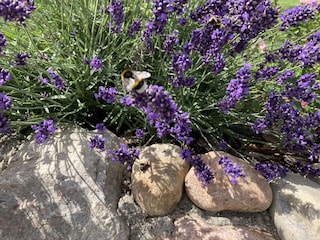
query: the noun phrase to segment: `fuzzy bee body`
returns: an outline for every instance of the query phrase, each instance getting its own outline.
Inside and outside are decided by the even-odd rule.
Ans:
[[[217,28],[215,29],[221,28],[222,24],[222,20],[218,17],[212,14],[209,15],[209,21],[208,19],[207,24],[209,24],[215,28]]]
[[[126,70],[121,73],[121,78],[123,87],[126,92],[129,92],[134,91],[140,94],[144,92],[146,90],[147,86],[145,79],[146,79],[152,76],[151,75],[150,73],[145,71],[140,71]]]

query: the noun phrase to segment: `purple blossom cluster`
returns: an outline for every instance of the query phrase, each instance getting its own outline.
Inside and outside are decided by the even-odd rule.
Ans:
[[[12,108],[12,102],[11,98],[7,96],[7,95],[0,92],[0,111],[7,110]]]
[[[320,88],[319,84],[315,81],[318,75],[314,73],[310,73],[312,74],[305,74],[299,77],[294,84],[287,83],[286,86],[286,90],[282,96],[286,97],[291,100],[297,99],[298,100],[302,100],[307,103],[312,103],[316,98],[317,100],[317,94],[313,91],[319,90]]]
[[[102,68],[103,68],[104,64],[103,66],[103,63],[101,59],[98,58],[100,57],[95,56],[95,57],[91,59],[90,64],[89,64],[91,68],[92,68],[94,72],[96,72]]]
[[[32,128],[35,132],[36,143],[39,144],[49,140],[49,138],[57,129],[54,125],[54,121],[51,119],[44,120],[44,121],[38,125],[32,125]]]
[[[128,31],[128,36],[132,38],[136,33],[140,31],[142,27],[141,24],[141,20],[139,19],[135,19],[132,24],[129,30]]]
[[[222,165],[222,166],[226,175],[231,176],[231,182],[232,184],[236,184],[237,182],[237,178],[246,176],[243,172],[243,170],[241,166],[234,163],[232,160],[225,156],[226,157],[220,157],[217,164]]]
[[[171,64],[173,70],[177,76],[169,79],[169,82],[173,84],[176,88],[179,88],[183,86],[186,87],[192,87],[195,83],[196,82],[194,77],[185,77],[185,72],[187,72],[192,66],[192,61],[189,55],[190,54],[183,53],[179,53],[181,54],[174,54]]]
[[[286,41],[282,47],[276,52],[268,56],[267,59],[268,62],[274,62],[286,60],[287,61],[294,64],[298,64],[304,67],[312,67],[316,64],[320,62],[320,32],[310,35],[307,39],[307,43],[303,45],[296,44]]]
[[[221,140],[219,143],[219,150],[221,150],[225,151],[227,149],[228,145],[226,141],[225,140]]]
[[[135,132],[136,137],[140,139],[141,138],[143,137],[144,133],[145,132],[141,129],[137,129]]]
[[[195,152],[189,149],[182,149],[180,152],[180,157],[191,164],[195,169],[197,178],[202,181],[202,186],[206,186],[209,184],[210,184],[214,177],[211,170],[204,162],[199,155],[195,154]]]
[[[218,106],[220,110],[226,114],[230,109],[235,107],[236,103],[242,99],[244,95],[250,94],[249,93],[249,82],[251,78],[251,71],[250,73],[251,65],[247,63],[237,72],[237,77],[236,79],[232,79],[229,84],[226,91],[226,98],[219,103]]]
[[[151,51],[153,50],[153,46],[151,38],[153,34],[161,34],[163,33],[168,21],[169,17],[169,15],[174,13],[179,16],[184,12],[186,11],[186,7],[184,6],[190,1],[186,0],[154,0],[152,3],[152,9],[153,17],[152,21],[151,21],[146,24],[146,28],[143,32],[143,36],[142,36],[141,40],[145,42],[147,50]]]
[[[38,82],[42,84],[46,85],[50,82],[49,81],[47,78],[43,78],[41,75],[38,79]]]
[[[174,31],[173,33],[169,35],[170,34],[166,34],[166,39],[163,44],[163,48],[164,52],[168,55],[171,55],[173,52],[174,46],[178,45],[179,44],[178,31]]]
[[[239,36],[239,40],[237,42],[233,43],[235,51],[239,52],[243,51],[248,42],[252,39],[258,36],[259,33],[263,32],[267,29],[274,27],[277,22],[279,11],[278,9],[273,8],[272,4],[270,0],[263,0],[259,1],[253,0],[243,0],[231,1],[231,0],[227,2],[226,6],[228,10],[227,15],[228,17],[224,19],[223,23],[233,34],[237,34]]]
[[[306,175],[310,177],[320,177],[320,168],[318,168],[311,165],[313,164],[303,164],[301,160],[298,160],[295,164],[295,168],[298,172],[298,173]]]
[[[0,134],[7,134],[11,132],[11,130],[9,128],[10,122],[7,118],[7,117],[2,114],[0,114]]]
[[[127,164],[127,169],[130,170],[131,170],[133,164],[136,159],[140,159],[139,158],[140,151],[133,148],[128,148],[125,144],[121,143],[120,144],[120,148],[115,150],[110,150],[109,149],[108,154],[112,156],[111,160],[114,162],[118,162],[124,165],[125,164]]]
[[[106,131],[106,128],[104,124],[102,123],[98,123],[97,122],[96,127],[98,133],[102,133]]]
[[[202,62],[206,65],[211,65],[213,66],[212,70],[218,74],[224,67],[225,63],[224,57],[222,51],[223,48],[228,42],[233,37],[232,34],[224,29],[216,29],[212,24],[207,24],[202,28],[193,30],[190,40],[185,44],[184,48],[184,52],[189,54],[192,51],[198,52],[202,58]]]
[[[110,21],[109,26],[110,27],[112,32],[115,33],[119,34],[122,33],[122,24],[124,21],[125,16],[124,12],[124,8],[121,0],[113,0],[111,4],[108,9],[108,11],[111,15],[114,23],[113,25]]]
[[[22,67],[27,65],[27,61],[26,63],[27,58],[30,58],[30,55],[26,53],[18,53],[15,58],[15,65],[18,66],[22,66]]]
[[[240,53],[244,50],[250,40],[258,36],[259,33],[271,28],[277,23],[278,13],[278,9],[273,8],[270,0],[257,1],[253,0],[221,0],[217,1],[208,1],[191,13],[190,17],[193,20],[203,24],[201,28],[193,30],[192,35],[189,41],[185,46],[185,52],[195,51],[201,54],[204,64],[212,66],[212,72],[219,73],[223,70],[226,64],[224,57],[225,56],[224,47],[232,41],[232,45],[233,47],[228,54]],[[214,24],[210,24],[209,19],[213,17],[219,18],[222,24],[218,27]]]
[[[8,81],[12,80],[12,75],[9,73],[10,72],[3,69],[0,67],[0,86],[4,84]]]
[[[62,78],[57,74],[55,72],[53,69],[54,68],[50,68],[46,71],[49,73],[51,80],[52,84],[57,88],[60,90],[64,90],[66,87],[66,85]]]
[[[208,17],[211,13],[212,14],[216,16],[221,17],[226,14],[227,10],[227,4],[228,0],[209,0],[211,1],[206,1],[203,5],[199,7],[195,10],[191,12],[190,17],[192,20],[201,23],[205,23],[207,20],[207,15]]]
[[[99,135],[96,135],[92,138],[90,138],[89,145],[90,148],[92,149],[96,148],[100,150],[100,152],[106,151],[105,150],[105,145],[107,141],[106,138],[98,136]]]
[[[180,53],[182,54],[176,54],[174,55],[171,63],[173,71],[179,76],[183,76],[185,72],[191,68],[192,66],[192,61],[189,55],[184,53]]]
[[[280,93],[275,92],[275,90],[271,91],[269,95],[269,98],[265,105],[266,112],[265,117],[259,119],[254,123],[253,128],[257,134],[269,129],[276,127],[279,129],[279,133],[283,135],[284,144],[284,148],[291,151],[309,153],[309,160],[319,160],[320,145],[317,139],[319,139],[320,135],[317,129],[320,123],[320,110],[306,114],[301,113],[295,106],[293,100],[299,98],[308,103],[316,96],[311,93],[304,93],[310,91],[312,85],[317,85],[314,81],[314,74],[305,74],[298,80],[294,88],[288,87],[287,91]],[[309,79],[306,82],[305,79]]]
[[[0,34],[0,55],[3,54],[4,54],[3,48],[6,46],[6,40],[5,36],[1,31]]]
[[[290,69],[291,70],[285,70],[281,75],[276,78],[276,83],[280,85],[282,85],[287,81],[294,78],[295,76],[295,75],[294,71]]]
[[[281,14],[280,18],[282,22],[281,23],[280,29],[283,30],[290,28],[288,27],[293,27],[298,26],[299,22],[304,22],[315,17],[315,9],[313,6],[309,5],[300,5],[289,9],[284,10],[283,14]]]
[[[277,75],[280,69],[278,66],[269,66],[265,67],[261,66],[263,67],[261,68],[257,71],[255,75],[255,79],[259,81],[264,80],[269,80],[273,78],[273,77]]]
[[[94,93],[95,98],[98,99],[103,99],[106,103],[110,104],[116,101],[117,97],[117,93],[118,93],[116,89],[114,88],[106,88],[102,86],[99,86],[98,93]]]
[[[255,165],[255,170],[259,171],[267,180],[269,182],[277,178],[282,178],[286,176],[288,172],[288,169],[278,164],[266,163],[260,163],[260,162]]]
[[[189,114],[181,110],[174,101],[171,95],[166,92],[162,86],[150,85],[143,94],[132,94],[133,99],[128,98],[132,103],[132,105],[139,108],[146,113],[150,125],[156,128],[158,137],[162,138],[169,134],[172,134],[179,141],[189,144],[191,143],[192,139],[190,136],[191,131],[191,122],[189,118]],[[127,103],[128,99],[127,100],[123,103]]]
[[[188,77],[181,76],[177,77],[170,77],[168,81],[176,88],[179,88],[183,86],[186,87],[190,88],[191,87],[195,85],[196,81],[197,80],[193,77]]]
[[[0,3],[0,16],[2,16],[3,17],[5,21],[14,21],[19,22],[24,25],[25,25],[25,20],[29,18],[31,13],[37,8],[34,4],[34,0],[1,0]]]

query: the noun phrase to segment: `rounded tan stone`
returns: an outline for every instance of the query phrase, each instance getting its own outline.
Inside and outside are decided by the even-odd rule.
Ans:
[[[250,165],[246,162],[236,157],[224,152],[218,151],[213,151],[202,155],[202,159],[209,165],[214,174],[214,179],[212,183],[206,187],[202,187],[201,182],[196,177],[194,168],[191,168],[185,179],[185,188],[188,195],[192,202],[200,208],[209,211],[226,211],[224,210],[243,212],[260,212],[266,210],[271,205],[272,199],[272,190],[264,177],[260,174]],[[224,173],[224,169],[218,163],[219,158],[225,156],[226,156],[236,164],[239,164],[242,168],[246,176],[245,178],[239,177],[236,184],[232,184],[229,177]]]
[[[173,211],[180,200],[183,192],[184,179],[189,169],[189,164],[179,157],[180,147],[170,144],[154,144],[143,149],[140,154],[139,159],[133,164],[132,173],[132,193],[135,200],[140,207],[150,216],[163,216]]]

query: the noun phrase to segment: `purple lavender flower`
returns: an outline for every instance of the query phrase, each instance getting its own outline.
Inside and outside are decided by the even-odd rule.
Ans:
[[[128,35],[131,39],[134,35],[135,34],[141,30],[141,20],[139,19],[135,19],[132,24],[129,30],[128,31]]]
[[[228,145],[226,141],[222,140],[219,142],[219,150],[221,150],[225,151],[227,149],[227,145]]]
[[[189,149],[182,149],[180,152],[180,157],[184,160],[190,163],[195,169],[197,178],[202,181],[202,186],[204,187],[211,183],[214,177],[212,171],[204,162],[199,155],[195,154],[195,152]]]
[[[130,95],[126,95],[126,96],[122,98],[119,100],[120,104],[125,105],[127,107],[133,106],[134,102],[134,100],[132,96]]]
[[[90,138],[89,146],[91,149],[96,148],[100,150],[100,152],[106,151],[105,150],[105,145],[107,141],[104,137],[101,137],[97,135],[96,135],[92,138]]]
[[[124,21],[124,16],[125,18],[124,12],[124,8],[122,3],[121,0],[113,0],[111,4],[108,9],[108,11],[112,16],[113,22],[114,20],[115,25],[114,25],[111,23],[109,23],[109,27],[110,26],[113,33],[117,33],[118,34],[122,32],[122,24]]]
[[[259,81],[263,80],[267,80],[267,81],[271,79],[278,74],[279,70],[279,67],[277,66],[268,67],[270,66],[263,68],[259,69],[259,70],[255,75],[255,79]]]
[[[0,92],[0,111],[5,110],[7,110],[12,108],[12,102],[11,98],[4,94]]]
[[[8,81],[12,80],[12,76],[9,72],[5,70],[0,67],[0,86],[4,84]]]
[[[57,128],[54,126],[53,121],[52,119],[44,120],[44,121],[38,125],[32,125],[32,128],[35,132],[36,143],[39,144],[44,143],[42,142],[48,141],[50,136],[55,132]]]
[[[315,10],[312,6],[308,5],[298,5],[300,6],[296,6],[290,9],[286,9],[280,17],[280,18],[282,21],[280,29],[283,30],[287,29],[290,27],[297,26],[299,22],[304,22],[315,17]]]
[[[62,90],[66,88],[66,85],[62,78],[57,74],[54,72],[53,68],[50,68],[46,71],[49,73],[51,80],[51,81],[54,86],[60,90]]]
[[[187,19],[185,18],[180,18],[179,17],[178,22],[180,26],[185,26],[187,23]]]
[[[30,17],[30,15],[36,8],[36,7],[33,0],[1,0],[0,5],[0,16],[4,17],[5,22],[6,21],[15,21],[19,22],[24,25],[25,25],[25,20]]]
[[[191,122],[189,118],[189,114],[182,111],[173,100],[172,96],[167,93],[162,86],[150,85],[143,94],[133,94],[133,105],[139,108],[147,114],[147,118],[149,122],[152,126],[156,127],[158,137],[162,138],[168,134],[173,134],[178,141],[189,142],[191,141],[189,136],[191,131]]]
[[[292,70],[286,70],[286,71],[281,74],[281,75],[276,78],[276,83],[280,85],[284,84],[285,81],[289,79],[293,79],[295,75],[294,76],[294,71]]]
[[[140,159],[139,158],[140,151],[135,149],[132,147],[131,149],[126,146],[125,144],[121,143],[120,146],[120,148],[115,150],[110,150],[108,151],[108,155],[111,155],[112,158],[110,159],[114,162],[118,162],[124,165],[125,164],[127,164],[127,169],[130,170],[131,170],[133,164],[136,159]]]
[[[103,68],[104,65],[103,64],[102,60],[98,59],[100,58],[96,56],[97,57],[93,57],[95,58],[91,59],[90,63],[90,67],[93,68],[94,73],[95,72],[102,68]]]
[[[166,39],[163,44],[163,48],[166,54],[168,55],[172,54],[174,46],[178,45],[179,43],[179,38],[177,37],[178,35],[178,31],[174,31],[173,34],[169,35],[167,33],[166,38]]]
[[[98,93],[94,93],[94,95],[96,99],[100,99],[100,98],[107,102],[109,104],[110,104],[116,101],[117,95],[117,90],[114,88],[106,88],[102,86],[99,86],[99,88]]]
[[[98,132],[98,133],[102,133],[106,131],[106,128],[104,124],[102,123],[98,123],[96,124],[96,128]]]
[[[222,0],[224,1],[207,1],[202,5],[200,6],[195,10],[191,12],[190,17],[193,21],[195,21],[199,23],[205,23],[206,21],[205,22],[206,17],[210,14],[212,14],[216,16],[221,16],[226,13],[226,8],[225,10],[227,0]]]
[[[317,168],[313,166],[310,164],[303,164],[301,160],[298,160],[295,164],[295,169],[301,174],[308,175],[306,176],[313,177],[320,177],[320,168]]]
[[[26,53],[18,53],[15,58],[15,65],[18,66],[25,66],[27,65],[26,60],[28,58],[30,58],[30,55]]]
[[[186,87],[191,88],[189,87],[195,86],[193,85],[197,82],[196,81],[194,77],[178,77],[174,78],[169,78],[169,81],[175,88],[179,88],[183,86]]]
[[[293,152],[301,152],[308,153],[310,161],[319,159],[320,145],[317,140],[319,136],[315,134],[320,123],[320,111],[315,113],[311,112],[307,114],[302,113],[297,109],[292,101],[284,101],[288,100],[303,96],[306,101],[310,96],[307,89],[307,99],[305,99],[305,95],[304,90],[300,91],[302,86],[309,88],[311,86],[312,82],[313,75],[305,74],[308,76],[302,75],[303,79],[298,81],[298,88],[296,87],[287,85],[288,87],[284,92],[280,93],[275,92],[274,90],[270,92],[268,101],[265,106],[266,112],[265,117],[258,119],[252,128],[258,133],[260,133],[267,129],[277,128],[279,132],[283,137],[284,144],[284,148]],[[305,78],[311,81],[306,83],[303,81]]]
[[[183,54],[176,54],[174,55],[171,63],[173,71],[180,77],[184,75],[184,73],[192,67],[192,61],[189,55],[187,54],[181,53]]]
[[[1,31],[0,34],[0,55],[3,54],[4,54],[3,49],[6,45],[6,40],[5,36]]]
[[[300,77],[295,83],[293,87],[293,85],[288,83],[286,86],[286,89],[285,96],[290,99],[296,98],[294,99],[302,100],[307,103],[311,103],[312,102],[317,98],[317,94],[313,91],[313,86],[317,86],[316,80],[317,76],[317,74],[313,73],[311,74],[305,74]]]
[[[237,1],[228,1],[224,6],[227,12],[227,17],[223,19],[223,23],[225,28],[229,29],[229,32],[239,35],[239,40],[233,44],[236,52],[240,52],[244,50],[248,42],[262,32],[273,27],[277,22],[279,11],[278,9],[273,8],[271,1],[267,0],[259,1],[251,0],[247,1],[243,0],[239,0]]]
[[[43,84],[46,85],[50,82],[49,81],[47,78],[44,78],[40,76],[38,79],[38,82]]]
[[[237,182],[237,178],[239,177],[243,177],[247,176],[243,173],[243,170],[240,165],[236,165],[232,160],[225,156],[226,157],[220,157],[219,161],[218,159],[218,164],[222,166],[226,175],[230,176],[232,177],[231,182],[232,184],[236,184]]]
[[[249,93],[249,81],[251,78],[251,71],[250,73],[251,65],[249,64],[244,64],[244,65],[237,73],[237,77],[236,79],[232,79],[229,84],[226,91],[226,99],[222,100],[218,105],[221,111],[222,111],[226,114],[230,109],[235,107],[236,103],[242,99],[244,95],[250,94]]]
[[[269,182],[271,182],[273,179],[285,177],[287,175],[288,171],[288,169],[283,166],[277,164],[267,163],[258,163],[255,165],[255,169],[261,173],[267,180]]]
[[[9,128],[10,123],[9,121],[4,115],[0,114],[0,134],[7,134],[11,132],[11,130]]]
[[[223,54],[219,53],[217,53],[213,61],[213,65],[211,71],[215,73],[219,73],[223,71],[223,70],[226,65],[226,64]]]
[[[144,133],[145,132],[141,129],[137,129],[135,132],[136,137],[140,139],[141,138],[143,137]]]

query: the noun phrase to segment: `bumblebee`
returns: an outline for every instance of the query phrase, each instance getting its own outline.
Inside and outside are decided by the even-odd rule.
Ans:
[[[121,78],[123,87],[126,92],[128,92],[135,91],[135,92],[140,94],[144,92],[146,90],[147,86],[147,84],[145,80],[146,79],[151,77],[151,75],[150,73],[145,71],[140,71],[126,70],[121,73]]]
[[[215,29],[221,28],[222,26],[222,20],[218,17],[212,14],[209,15],[209,20],[207,21],[207,25],[208,24],[212,25]]]

